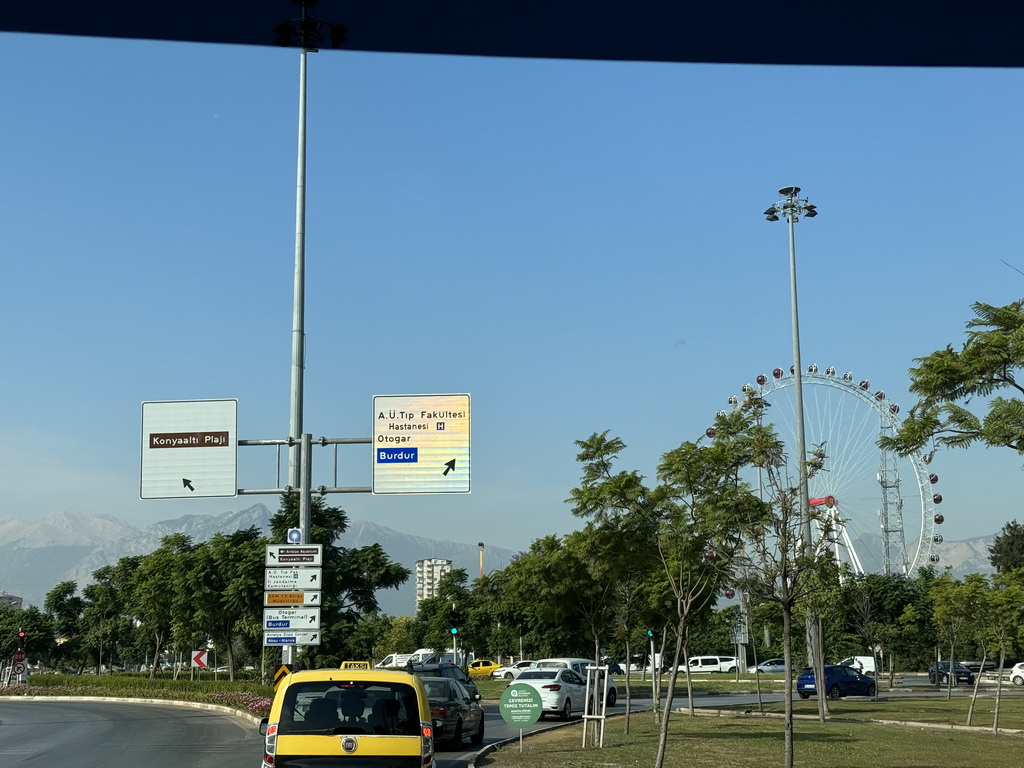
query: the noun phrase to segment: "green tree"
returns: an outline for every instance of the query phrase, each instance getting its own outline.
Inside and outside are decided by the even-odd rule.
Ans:
[[[195,638],[191,631],[197,629],[215,643],[221,659],[226,652],[230,680],[234,680],[235,662],[235,642],[240,628],[247,626],[251,638],[256,628],[251,617],[262,615],[263,601],[263,574],[266,542],[255,527],[227,534],[219,533],[197,547],[191,556],[192,568],[187,579],[187,587],[194,604],[193,624],[184,628]]]
[[[176,533],[162,538],[160,547],[142,558],[138,568],[134,574],[131,611],[140,624],[140,630],[148,639],[151,652],[150,677],[153,678],[160,667],[161,656],[172,635],[176,610],[183,608],[187,599],[185,577],[191,570],[190,557],[195,549],[191,537],[181,533]]]
[[[932,618],[940,637],[947,649],[946,657],[950,666],[947,678],[947,699],[951,699],[958,645],[973,639],[985,623],[984,610],[987,603],[987,583],[984,577],[977,574],[968,575],[963,581],[956,580],[948,572],[943,574],[932,584],[931,593],[934,604]],[[936,683],[941,682],[936,673]]]
[[[880,445],[905,455],[923,449],[933,441],[949,447],[966,447],[976,443],[994,447],[1007,447],[1024,454],[1024,386],[1017,380],[1024,363],[1024,299],[1001,307],[978,302],[972,305],[975,317],[967,322],[967,339],[958,351],[951,345],[916,360],[917,366],[910,369],[911,391],[919,398],[896,435],[882,438]],[[973,400],[976,408],[987,408],[981,416],[968,408]],[[1009,392],[1011,396],[1003,397],[1000,392]]]
[[[1015,569],[1024,568],[1024,525],[1020,524],[1014,519],[1003,526],[1000,533],[995,536],[992,545],[989,549],[991,563],[998,573],[1006,573]]]
[[[83,645],[82,615],[85,607],[85,601],[77,594],[78,588],[74,580],[58,582],[46,595],[44,601],[44,610],[51,620],[56,644],[53,654],[53,663],[56,668],[63,671],[74,670],[81,672],[86,660]]]
[[[674,687],[681,658],[685,658],[690,628],[697,616],[713,606],[724,585],[731,580],[733,560],[741,545],[740,522],[759,503],[739,477],[740,469],[751,460],[744,432],[746,424],[733,415],[722,414],[716,421],[717,438],[710,442],[686,442],[663,456],[658,468],[659,486],[649,490],[639,472],[614,472],[614,465],[626,444],[619,438],[609,438],[607,431],[576,442],[580,450],[577,459],[583,466],[582,482],[571,498],[575,515],[594,519],[598,524],[627,519],[640,530],[647,529],[668,590],[661,595],[669,599],[671,607],[665,625],[675,642],[666,708],[661,720],[656,767],[663,766]],[[692,707],[692,684],[687,670],[688,689]]]

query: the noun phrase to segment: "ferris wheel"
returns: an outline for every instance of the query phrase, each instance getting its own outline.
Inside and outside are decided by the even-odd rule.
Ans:
[[[851,372],[839,374],[833,366],[822,370],[812,363],[802,376],[806,450],[822,444],[826,455],[824,468],[808,480],[810,504],[834,521],[836,559],[849,564],[854,573],[895,573],[912,575],[919,567],[940,562],[934,546],[943,542],[936,529],[944,520],[935,510],[943,499],[936,491],[937,475],[928,469],[932,455],[916,452],[904,457],[878,447],[878,438],[895,434],[900,428],[899,406],[887,400],[884,391],[872,389],[869,380],[856,380]],[[795,486],[799,475],[796,452],[796,413],[792,369],[775,368],[771,375],[757,375],[755,384],[743,385],[743,395],[728,398],[732,407],[738,407],[746,395],[757,395],[770,405],[765,415],[787,448],[786,478]]]

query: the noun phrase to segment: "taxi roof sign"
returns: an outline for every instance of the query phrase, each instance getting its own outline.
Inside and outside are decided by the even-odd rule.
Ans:
[[[340,666],[340,669],[345,670],[367,670],[371,669],[370,661],[343,661]]]

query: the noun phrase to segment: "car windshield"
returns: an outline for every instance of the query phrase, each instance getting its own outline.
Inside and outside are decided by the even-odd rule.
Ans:
[[[554,679],[557,674],[557,670],[544,671],[546,670],[530,670],[522,673],[518,678],[518,680],[536,679]]]
[[[806,667],[801,671],[800,675],[813,675],[814,673],[812,668],[810,667]]]

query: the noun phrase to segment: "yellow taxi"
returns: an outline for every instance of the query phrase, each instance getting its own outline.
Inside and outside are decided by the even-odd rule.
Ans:
[[[493,671],[494,671],[502,666],[494,661],[483,659],[477,659],[470,663],[468,667],[468,674],[472,677],[490,677]]]
[[[418,677],[399,671],[354,668],[346,664],[348,668],[305,670],[286,675],[278,685],[269,717],[262,719],[260,732],[265,738],[264,768],[299,768],[306,766],[369,768],[436,768],[434,756],[434,732],[426,689]]]

